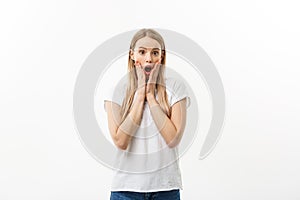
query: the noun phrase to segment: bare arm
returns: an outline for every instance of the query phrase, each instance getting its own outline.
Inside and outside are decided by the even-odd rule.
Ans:
[[[121,124],[121,107],[118,105],[109,101],[105,101],[105,106],[107,111],[109,131],[114,142],[117,147],[123,150],[126,150],[130,142],[132,137],[136,132],[140,125],[143,113],[144,108],[145,94],[146,85],[145,84],[145,75],[141,66],[140,63],[136,62],[135,67],[138,78],[138,87],[136,91],[134,100],[133,101],[131,109],[123,122]]]
[[[152,117],[159,131],[166,142],[167,145],[171,148],[175,147],[179,144],[183,134],[185,128],[186,122],[186,98],[176,103],[172,106],[172,111],[170,119],[163,111],[160,107],[154,96],[152,96],[148,98],[148,101]]]
[[[106,101],[105,104],[106,109],[108,118],[108,125],[111,136],[114,142],[117,147],[123,150],[126,150],[130,142],[132,137],[136,132],[140,125],[142,117],[144,105],[144,97],[142,97],[136,96],[138,97],[134,100],[132,108],[127,116],[123,122],[121,124],[121,107],[117,104],[114,103],[110,101]]]

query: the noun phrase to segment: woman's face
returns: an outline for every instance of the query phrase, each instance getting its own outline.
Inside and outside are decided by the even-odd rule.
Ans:
[[[136,42],[135,48],[131,52],[131,57],[135,62],[139,62],[143,69],[146,76],[149,76],[154,66],[157,62],[161,63],[162,54],[161,47],[161,46],[158,41],[149,37],[145,37],[140,39]]]

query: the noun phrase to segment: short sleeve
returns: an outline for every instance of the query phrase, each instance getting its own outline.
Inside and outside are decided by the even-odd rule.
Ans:
[[[125,96],[125,92],[126,90],[125,85],[121,84],[119,84],[114,86],[112,85],[108,86],[104,92],[103,93],[104,98],[103,99],[103,103],[104,109],[106,112],[105,105],[105,101],[110,101],[115,103],[121,106],[122,106],[122,103]]]
[[[184,81],[177,79],[169,79],[169,88],[171,97],[170,98],[170,105],[171,107],[177,102],[185,98],[187,98],[187,109],[190,105],[191,101],[187,88],[186,83],[185,85]]]

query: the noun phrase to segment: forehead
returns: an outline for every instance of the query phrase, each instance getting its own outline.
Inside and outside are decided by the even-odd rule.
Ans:
[[[145,37],[140,39],[136,42],[136,43],[135,47],[137,48],[141,47],[148,48],[161,48],[161,46],[158,41],[149,37]]]

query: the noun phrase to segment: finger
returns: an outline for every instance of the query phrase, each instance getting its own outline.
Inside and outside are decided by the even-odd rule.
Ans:
[[[142,68],[140,64],[141,63],[137,63],[136,68],[139,74],[140,73],[142,72]]]
[[[137,67],[141,66],[140,65],[139,61],[135,61],[134,65]]]
[[[162,64],[161,63],[160,61],[155,64],[155,68],[160,68]]]
[[[159,66],[160,63],[158,62],[157,61],[154,65],[153,69],[150,74],[151,77],[153,77],[153,74],[156,74],[158,70]]]

